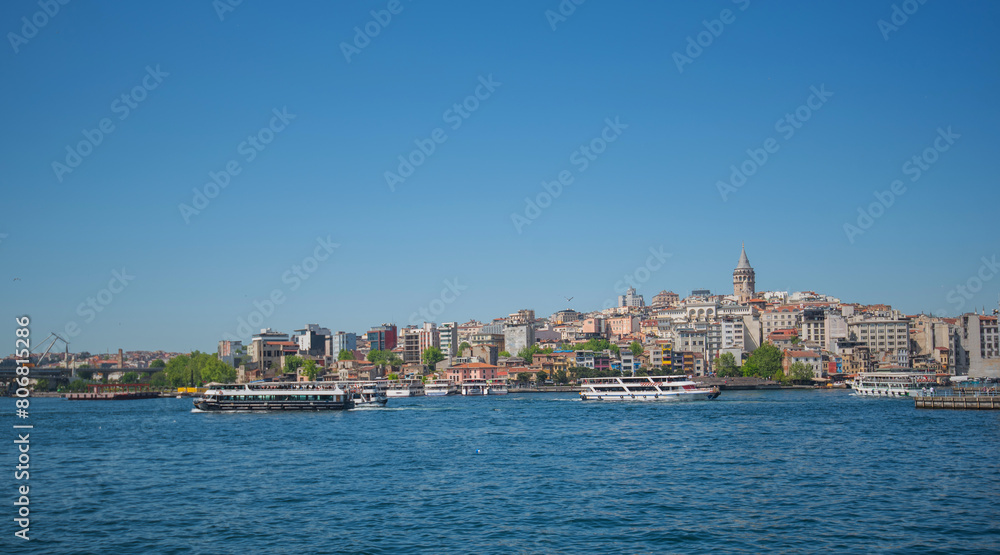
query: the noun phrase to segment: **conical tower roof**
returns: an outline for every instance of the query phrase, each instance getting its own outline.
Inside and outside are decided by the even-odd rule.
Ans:
[[[752,269],[745,251],[745,246],[743,246],[741,251],[741,255],[736,269]]]

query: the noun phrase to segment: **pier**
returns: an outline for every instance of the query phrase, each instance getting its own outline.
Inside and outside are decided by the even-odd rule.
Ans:
[[[89,384],[91,391],[87,393],[70,393],[66,394],[66,399],[71,400],[123,400],[142,399],[159,397],[160,393],[147,383],[142,383],[138,384]]]
[[[922,395],[914,397],[915,409],[946,409],[969,410],[1000,410],[1000,396],[996,390],[983,391],[955,392],[951,394],[944,394]]]

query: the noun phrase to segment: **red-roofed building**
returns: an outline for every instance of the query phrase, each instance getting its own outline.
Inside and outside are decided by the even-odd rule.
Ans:
[[[499,377],[500,367],[484,363],[465,363],[452,366],[447,369],[447,378],[454,383],[459,384],[466,380],[479,379],[495,379]]]

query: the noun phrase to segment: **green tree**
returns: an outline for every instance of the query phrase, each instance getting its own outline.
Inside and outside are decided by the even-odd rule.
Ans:
[[[635,375],[638,376],[643,376],[641,377],[649,376],[649,373],[645,368],[641,367],[635,371]]]
[[[734,377],[741,376],[742,374],[741,370],[736,366],[735,357],[732,353],[726,352],[721,355],[714,360],[715,374],[720,377]]]
[[[173,387],[192,386],[208,382],[231,383],[236,380],[236,372],[234,368],[218,359],[214,354],[202,353],[197,350],[188,355],[180,355],[171,359],[167,364],[163,371],[169,384]]]
[[[630,350],[634,356],[638,357],[644,353],[644,349],[641,343],[637,341],[633,341],[630,345]]]
[[[498,354],[498,356],[503,357],[511,357],[511,355],[509,351],[503,350],[505,351],[500,351]]]
[[[165,387],[170,385],[167,377],[165,371],[154,372],[150,377],[150,384],[155,387]]]
[[[338,354],[338,360],[355,360],[354,352],[346,349],[342,349]]]
[[[302,365],[302,372],[310,381],[314,381],[319,373],[320,369],[315,360],[309,359]]]
[[[437,363],[443,361],[445,357],[440,348],[431,346],[427,348],[422,352],[421,357],[423,364],[431,370],[435,369]]]
[[[123,374],[120,379],[119,382],[128,384],[135,383],[139,382],[139,376],[137,372],[131,372],[131,371]]]
[[[535,374],[536,376],[536,383],[544,383],[544,381],[548,378],[548,374],[544,371],[540,370]]]
[[[792,336],[790,341],[792,345],[796,345],[800,343],[801,340],[800,339],[797,335],[793,336]]]
[[[387,379],[393,381],[397,380],[399,379],[399,375],[395,373],[390,373],[387,375]]]
[[[516,375],[516,382],[522,385],[526,385],[531,379],[531,374],[527,372],[521,372]]]
[[[82,368],[77,370],[77,375],[84,380],[90,380],[93,378],[94,372],[93,370],[85,369]]]
[[[460,358],[465,349],[471,349],[471,347],[469,343],[464,341],[459,345],[457,355]]]
[[[814,375],[813,368],[809,365],[803,362],[796,362],[791,364],[789,368],[788,377],[793,381],[798,383],[809,382],[813,379]]]
[[[303,358],[296,355],[293,355],[285,358],[285,362],[283,368],[283,373],[294,373],[301,367],[305,364],[305,360]]]
[[[743,367],[743,375],[767,378],[774,376],[777,372],[781,371],[782,365],[782,351],[775,346],[769,343],[764,343],[753,352],[747,362]]]
[[[166,364],[162,359],[156,359],[151,362],[150,361],[149,367],[152,368],[163,368],[167,365]]]
[[[34,386],[35,391],[49,391],[49,384],[48,379],[42,378],[37,380]]]

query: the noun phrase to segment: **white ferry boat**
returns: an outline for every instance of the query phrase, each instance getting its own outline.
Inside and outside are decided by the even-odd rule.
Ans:
[[[891,372],[887,371],[865,372],[858,373],[850,385],[860,396],[889,397],[910,397],[919,395],[922,389],[936,384],[934,374],[915,372]]]
[[[687,376],[641,376],[623,377],[585,378],[580,380],[580,384],[584,389],[580,393],[582,400],[647,401],[671,401],[710,400],[719,396],[720,392],[719,387],[706,387],[702,384],[692,381]]]
[[[457,386],[448,379],[435,379],[425,385],[425,396],[445,396],[458,394],[459,391]]]
[[[412,397],[425,395],[425,389],[421,380],[402,380],[400,381],[389,382],[389,386],[387,392],[387,397]]]
[[[199,410],[213,412],[253,411],[304,411],[343,410],[353,407],[353,402],[349,394],[334,383],[326,382],[263,382],[246,384],[212,384],[207,388],[202,397],[195,400],[193,405]]]
[[[386,405],[388,385],[386,381],[356,381],[338,384],[350,394],[354,404],[354,408],[371,407],[378,407]]]
[[[472,396],[487,395],[489,384],[487,380],[472,379],[461,382],[461,394],[464,396]]]
[[[506,379],[495,379],[487,380],[487,395],[507,395],[508,391]]]

